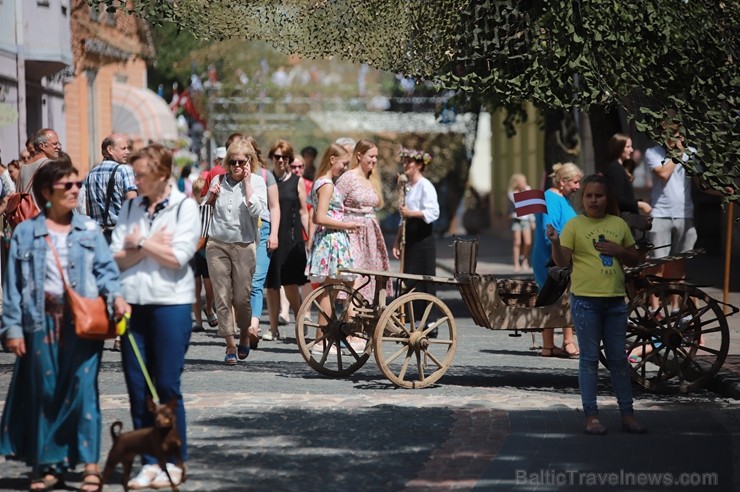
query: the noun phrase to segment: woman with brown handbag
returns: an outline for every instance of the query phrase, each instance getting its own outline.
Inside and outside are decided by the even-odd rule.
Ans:
[[[80,295],[91,299],[101,295],[119,318],[131,309],[122,297],[118,269],[100,229],[92,219],[73,213],[80,187],[76,170],[68,159],[56,159],[45,164],[34,178],[33,191],[43,213],[19,224],[11,238],[6,282],[3,297],[4,308],[0,332],[5,347],[16,355],[17,359],[0,426],[0,453],[25,462],[33,467],[31,490],[49,490],[61,483],[64,472],[84,463],[82,491],[100,490],[98,463],[100,450],[102,421],[99,407],[97,379],[103,342],[79,338],[76,334],[64,288],[65,281]],[[61,270],[57,267],[54,251],[58,254]]]

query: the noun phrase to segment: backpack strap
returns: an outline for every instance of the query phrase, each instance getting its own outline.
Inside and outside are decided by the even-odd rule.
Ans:
[[[105,202],[105,208],[103,214],[102,221],[102,225],[103,229],[107,229],[109,226],[108,222],[109,216],[109,211],[113,193],[115,185],[115,177],[119,167],[123,164],[117,163],[113,170],[109,179],[106,192],[107,194]],[[89,190],[87,190],[89,195]]]
[[[25,190],[22,190],[23,193],[29,193],[32,187],[32,185],[37,174],[40,170],[49,160],[48,158],[47,160],[41,163],[36,169],[32,175],[31,178],[28,183]]]

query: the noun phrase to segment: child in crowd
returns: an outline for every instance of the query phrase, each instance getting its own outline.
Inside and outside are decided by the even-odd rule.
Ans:
[[[192,195],[200,206],[201,214],[201,238],[198,245],[198,249],[191,261],[191,266],[193,270],[195,278],[195,290],[196,294],[193,306],[193,313],[195,321],[193,328],[193,332],[201,332],[206,330],[203,327],[201,295],[202,289],[205,288],[205,311],[208,323],[210,327],[216,327],[218,323],[213,307],[214,302],[213,291],[209,275],[208,267],[205,255],[205,244],[207,240],[208,228],[210,224],[210,214],[204,213],[206,210],[203,203],[204,199],[201,194],[206,182],[204,179],[199,177],[192,185]]]
[[[563,267],[572,263],[571,288],[571,312],[580,347],[579,384],[585,419],[585,434],[604,435],[608,429],[598,421],[597,389],[599,349],[603,340],[608,365],[622,420],[622,431],[630,433],[646,433],[647,429],[634,418],[630,373],[625,350],[626,344],[627,310],[625,303],[625,283],[622,265],[635,266],[639,260],[634,239],[627,224],[620,218],[616,200],[611,193],[603,176],[591,175],[581,182],[581,203],[582,213],[566,223],[560,235],[552,225],[548,225],[546,233],[552,244],[553,259],[558,266]]]
[[[523,174],[517,173],[511,176],[508,192],[511,226],[511,230],[513,234],[513,263],[515,272],[526,271],[529,269],[529,255],[532,242],[532,232],[535,227],[535,214],[530,214],[520,217],[516,215],[514,200],[514,194],[531,189],[527,183],[526,177]]]

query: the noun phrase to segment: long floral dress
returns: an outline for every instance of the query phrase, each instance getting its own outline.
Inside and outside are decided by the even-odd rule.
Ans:
[[[350,245],[351,253],[354,263],[354,268],[359,269],[379,271],[390,271],[390,263],[386,245],[381,229],[375,215],[375,209],[379,204],[380,200],[375,189],[368,181],[364,180],[354,172],[350,171],[345,173],[337,180],[336,187],[343,199],[345,214],[348,220],[359,222],[364,225],[355,233],[350,235]],[[373,301],[375,291],[375,277],[371,277],[371,281],[359,290],[366,300]],[[389,279],[386,286],[388,296],[392,295],[392,285]]]
[[[338,270],[353,267],[353,260],[351,254],[349,235],[345,230],[335,229],[328,229],[323,226],[319,225],[314,232],[310,254],[305,272],[312,282],[322,282],[328,278],[342,280],[352,280],[356,277],[350,275],[340,275]],[[332,196],[327,213],[330,218],[341,221],[343,220],[344,212],[343,200],[336,187],[334,187]],[[325,185],[332,185],[332,180],[325,178],[320,178],[315,181],[307,202],[316,209],[318,205],[318,189]]]

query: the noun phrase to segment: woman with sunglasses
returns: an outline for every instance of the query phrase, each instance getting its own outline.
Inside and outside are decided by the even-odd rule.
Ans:
[[[92,219],[74,213],[81,184],[73,164],[68,159],[54,159],[40,168],[31,186],[43,213],[18,225],[11,238],[3,298],[2,327],[0,331],[5,348],[17,356],[0,427],[0,453],[32,465],[31,490],[49,490],[61,484],[63,473],[84,463],[82,491],[100,490],[99,462],[102,420],[99,406],[97,377],[104,342],[81,339],[77,336],[66,303],[64,286],[65,282],[79,294],[91,298],[103,295],[118,318],[131,309],[122,297],[119,271],[100,228]]]
[[[225,365],[237,365],[237,359],[244,360],[250,352],[249,331],[252,319],[251,293],[253,276],[255,272],[259,234],[258,219],[263,210],[267,209],[267,191],[265,180],[256,173],[258,169],[258,158],[251,144],[243,139],[237,139],[228,147],[225,159],[227,173],[212,182],[206,201],[213,206],[213,215],[208,236],[206,255],[213,286],[218,320],[218,334],[225,338],[226,346]]]
[[[304,273],[307,260],[302,231],[308,232],[308,214],[306,206],[306,191],[303,179],[290,172],[290,165],[294,159],[293,147],[286,140],[279,140],[271,148],[268,155],[274,165],[274,173],[278,183],[280,218],[278,229],[278,248],[273,251],[265,284],[270,323],[270,331],[263,335],[263,340],[271,340],[280,338],[278,329],[280,305],[280,286],[284,287],[285,292],[294,315],[297,314],[301,302],[299,288],[308,281]]]
[[[122,339],[121,356],[134,429],[154,426],[154,417],[147,408],[148,387],[143,366],[150,375],[162,404],[177,400],[176,414],[177,426],[182,445],[182,458],[187,461],[187,423],[181,387],[181,378],[192,331],[191,316],[192,304],[195,294],[195,282],[190,262],[195,253],[200,233],[200,220],[197,203],[180,192],[172,176],[172,153],[161,145],[153,143],[130,156],[139,196],[125,202],[112,236],[111,249],[121,271],[124,297],[133,306],[128,332],[133,337],[142,357],[138,357],[128,337]],[[127,484],[132,489],[169,487],[168,472],[176,486],[183,480],[184,472],[170,456],[166,471],[161,469],[156,457],[143,454],[141,472]]]

